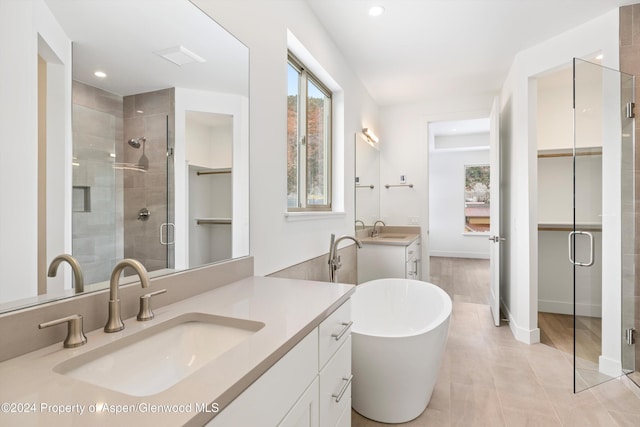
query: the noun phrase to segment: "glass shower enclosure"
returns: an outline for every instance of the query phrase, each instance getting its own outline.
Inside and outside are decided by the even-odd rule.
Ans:
[[[626,342],[625,336],[632,334],[634,314],[633,298],[635,277],[634,270],[635,231],[634,218],[634,131],[633,122],[634,77],[590,62],[574,58],[573,67],[574,74],[573,219],[573,231],[568,235],[569,259],[573,266],[574,326],[574,391],[579,392],[635,369],[634,344]]]

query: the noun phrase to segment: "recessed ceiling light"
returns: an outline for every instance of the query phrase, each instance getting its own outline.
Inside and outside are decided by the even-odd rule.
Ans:
[[[379,16],[383,14],[385,10],[384,7],[380,6],[372,6],[369,10],[369,15],[372,16]]]
[[[598,54],[600,55],[597,55],[595,59],[600,60],[604,59],[603,58],[603,54]]]
[[[101,71],[95,71],[94,74],[96,77],[103,78],[104,78],[108,75],[105,72]]]

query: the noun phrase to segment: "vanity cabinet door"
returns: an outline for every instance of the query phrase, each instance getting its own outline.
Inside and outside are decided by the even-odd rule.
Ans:
[[[278,426],[279,427],[318,427],[319,423],[319,381],[317,377],[300,398]]]
[[[379,244],[364,244],[362,248],[358,250],[358,283],[363,283],[372,280],[386,278],[400,278],[421,279],[420,269],[421,255],[420,237],[408,245],[404,246]]]
[[[316,328],[216,416],[207,426],[212,427],[247,426],[277,426],[317,377],[318,369],[318,329]]]
[[[406,252],[406,247],[402,246],[375,244],[364,244],[362,248],[358,250],[357,254],[358,260],[358,283],[363,283],[372,280],[384,278],[405,278]]]

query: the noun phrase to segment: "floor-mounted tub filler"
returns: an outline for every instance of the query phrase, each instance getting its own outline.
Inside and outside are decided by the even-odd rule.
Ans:
[[[452,308],[451,298],[440,288],[427,282],[405,279],[378,279],[358,285],[352,300],[352,369],[353,373],[352,406],[361,415],[380,422],[391,423],[407,422],[419,416],[427,407],[435,385],[447,339]]]

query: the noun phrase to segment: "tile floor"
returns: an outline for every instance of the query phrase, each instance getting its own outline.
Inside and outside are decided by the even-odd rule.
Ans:
[[[625,377],[608,382],[575,395],[572,390],[573,379],[571,357],[557,349],[543,344],[528,345],[515,341],[508,326],[493,327],[489,308],[485,303],[469,302],[469,295],[456,294],[451,283],[441,283],[453,298],[453,309],[449,337],[438,380],[429,405],[420,417],[403,425],[416,427],[465,426],[545,426],[600,426],[605,427],[624,426],[640,426],[640,390]],[[442,265],[434,266],[439,260],[432,261],[433,283],[466,274],[461,260],[441,259]],[[367,419],[352,410],[352,427],[370,427],[384,425]],[[440,274],[444,271],[458,271],[454,274]],[[480,271],[477,264],[473,262],[473,268]]]

